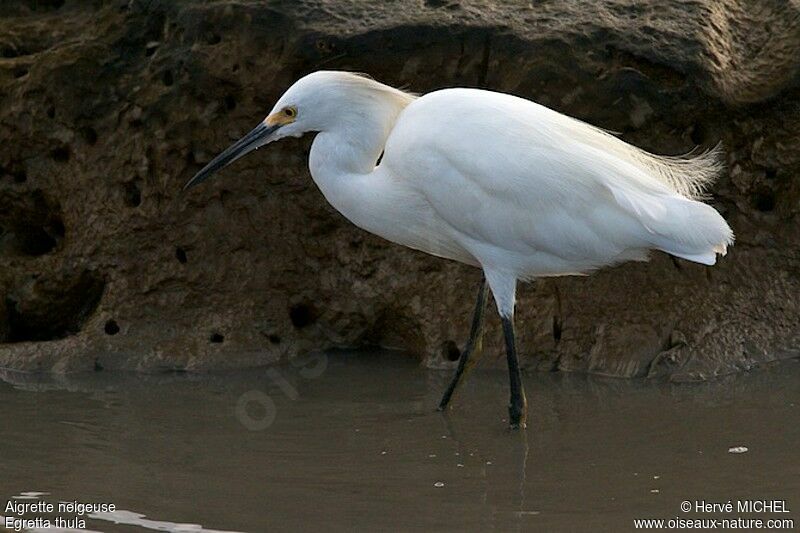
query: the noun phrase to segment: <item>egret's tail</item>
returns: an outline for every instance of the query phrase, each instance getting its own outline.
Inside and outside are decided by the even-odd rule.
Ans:
[[[734,242],[734,234],[724,218],[712,207],[699,201],[686,198],[677,195],[665,199],[666,215],[655,224],[648,228],[654,235],[653,243],[656,248],[675,256],[706,265],[715,265],[717,254],[726,255],[727,247]]]

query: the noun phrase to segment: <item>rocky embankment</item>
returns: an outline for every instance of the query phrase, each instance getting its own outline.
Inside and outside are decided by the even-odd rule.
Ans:
[[[448,365],[467,335],[478,271],[401,248],[359,231],[328,206],[306,172],[309,139],[284,141],[243,160],[208,185],[183,195],[180,188],[202,164],[260,120],[285,88],[301,75],[320,68],[363,71],[387,83],[421,92],[448,86],[478,86],[515,93],[619,133],[630,142],[657,153],[678,154],[723,142],[728,170],[713,189],[711,200],[737,232],[737,243],[716,267],[708,268],[656,253],[649,264],[629,264],[585,278],[550,279],[520,288],[517,324],[525,367],[624,376],[669,376],[675,380],[702,379],[797,354],[800,334],[800,9],[790,0],[634,0],[511,2],[427,0],[387,3],[358,0],[250,1],[8,1],[0,7],[0,367],[61,372],[98,369],[199,370],[267,364],[313,349],[381,344],[418,353],[430,366]],[[491,318],[485,343],[489,359],[502,352],[497,320]]]

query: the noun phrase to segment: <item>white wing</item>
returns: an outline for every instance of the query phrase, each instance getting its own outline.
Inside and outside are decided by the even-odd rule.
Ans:
[[[428,94],[411,104],[401,115],[387,143],[384,162],[387,168],[419,191],[456,236],[483,261],[501,257],[517,262],[507,268],[543,270],[532,275],[580,272],[625,259],[640,258],[644,249],[655,248],[705,263],[712,263],[716,252],[723,253],[733,234],[715,209],[692,199],[718,170],[706,159],[684,160],[654,157],[596,128],[529,101],[503,94],[469,89],[451,89]]]

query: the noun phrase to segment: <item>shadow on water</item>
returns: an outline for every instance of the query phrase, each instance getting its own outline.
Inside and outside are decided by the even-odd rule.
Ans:
[[[506,372],[475,371],[445,415],[434,410],[450,373],[426,370],[399,356],[334,354],[316,355],[299,365],[216,376],[181,374],[150,376],[92,375],[44,377],[0,372],[0,459],[0,505],[15,497],[44,500],[115,503],[117,511],[89,517],[86,528],[102,531],[250,531],[311,529],[474,530],[478,529],[571,531],[632,530],[634,518],[703,518],[679,511],[682,500],[784,499],[790,510],[800,509],[800,484],[796,446],[799,440],[800,364],[793,360],[713,383],[678,385],[551,374],[525,376],[530,407],[529,428],[520,434],[505,428]],[[747,454],[728,453],[733,446],[747,446]]]

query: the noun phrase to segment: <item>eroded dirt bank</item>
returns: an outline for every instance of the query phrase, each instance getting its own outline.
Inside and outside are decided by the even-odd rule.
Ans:
[[[318,68],[351,69],[418,92],[456,85],[488,87],[524,96],[622,134],[626,140],[658,153],[676,154],[723,141],[728,170],[713,190],[712,203],[723,212],[737,234],[736,246],[713,270],[656,253],[651,263],[626,265],[586,278],[548,280],[520,289],[518,312],[521,349],[526,367],[627,376],[668,375],[677,380],[700,379],[795,354],[800,342],[800,179],[800,13],[792,1],[546,1],[525,7],[486,2],[408,1],[389,6],[360,0],[279,2],[235,1],[192,2],[144,1],[90,2],[54,0],[47,2],[2,2],[0,18],[0,367],[65,371],[98,368],[209,369],[270,363],[312,349],[379,344],[413,350],[433,366],[444,364],[465,338],[479,272],[383,242],[353,227],[327,204],[306,173],[309,139],[284,141],[242,161],[208,185],[182,196],[179,188],[207,160],[254,125],[293,79]],[[501,353],[497,322],[492,320],[485,344],[491,353]]]

